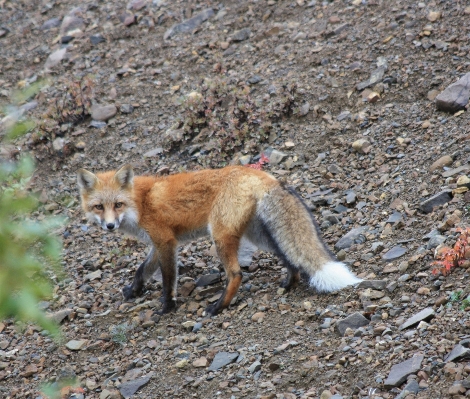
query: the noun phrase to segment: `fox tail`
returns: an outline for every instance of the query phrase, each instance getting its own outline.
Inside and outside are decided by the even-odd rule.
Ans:
[[[299,196],[291,190],[276,186],[263,196],[257,208],[257,216],[261,221],[277,253],[284,261],[291,272],[301,271],[308,275],[310,286],[321,292],[332,292],[363,281],[353,274],[344,263],[340,262],[328,249],[322,240],[319,233],[318,228],[313,216]]]

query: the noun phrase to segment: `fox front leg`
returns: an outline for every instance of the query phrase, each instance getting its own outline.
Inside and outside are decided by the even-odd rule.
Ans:
[[[122,290],[123,296],[125,300],[129,300],[136,297],[141,295],[145,284],[153,275],[160,265],[160,261],[156,249],[152,248],[148,255],[139,267],[136,272],[132,284],[125,286]]]
[[[162,302],[163,306],[161,310],[156,312],[156,313],[161,315],[172,311],[176,309],[177,274],[176,255],[176,249],[177,243],[176,239],[166,241],[165,245],[163,245],[158,249],[161,268],[163,284]]]

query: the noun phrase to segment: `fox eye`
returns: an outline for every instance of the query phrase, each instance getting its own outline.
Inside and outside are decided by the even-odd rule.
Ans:
[[[118,202],[115,204],[115,208],[121,208],[124,204],[122,202]]]
[[[103,205],[102,204],[98,204],[94,206],[95,209],[100,210],[100,211],[104,209]]]

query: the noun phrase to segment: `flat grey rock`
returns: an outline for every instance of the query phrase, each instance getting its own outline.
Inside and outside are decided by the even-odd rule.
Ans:
[[[83,31],[85,28],[84,20],[82,18],[71,15],[66,15],[62,21],[60,29],[60,35],[63,36],[67,34],[67,33],[78,29]]]
[[[387,252],[382,256],[382,259],[388,262],[396,259],[402,256],[407,252],[407,248],[399,246],[394,246]]]
[[[434,317],[435,313],[433,309],[431,308],[425,308],[423,310],[411,317],[402,324],[399,328],[399,330],[403,330],[407,328],[412,327],[418,324],[422,321],[428,321]]]
[[[63,310],[59,310],[53,313],[48,314],[47,317],[57,323],[61,323],[62,321],[72,313],[72,309],[61,309]]]
[[[426,249],[431,249],[435,248],[446,241],[447,237],[442,235],[436,235],[432,237],[431,237],[426,246]]]
[[[246,40],[250,37],[251,31],[249,28],[244,28],[234,33],[231,38],[233,42],[238,42]]]
[[[356,243],[362,243],[366,241],[366,239],[364,235],[368,228],[366,225],[361,227],[355,228],[350,231],[338,240],[338,241],[335,245],[335,249],[338,250],[342,249],[346,249],[350,247]]]
[[[70,350],[76,351],[80,350],[87,344],[88,340],[84,339],[80,340],[71,340],[64,345]]]
[[[367,288],[371,288],[377,290],[384,290],[387,284],[387,281],[383,280],[365,280],[361,282],[360,282],[357,288],[363,288],[363,289]]]
[[[336,328],[340,335],[343,336],[347,328],[351,328],[351,329],[355,330],[361,327],[365,326],[369,324],[369,320],[362,315],[361,313],[357,312],[355,312],[355,313],[336,323]]]
[[[282,162],[288,156],[287,154],[277,150],[273,149],[269,154],[270,155],[267,155],[269,159],[269,163],[272,165],[276,165]]]
[[[204,287],[213,284],[218,283],[220,280],[220,274],[218,273],[214,273],[212,274],[208,274],[200,276],[196,282],[196,287]]]
[[[251,373],[253,373],[261,369],[261,363],[257,360],[251,364],[248,368],[248,371]]]
[[[460,344],[456,344],[452,350],[444,359],[445,362],[451,362],[465,358],[469,358],[470,356],[470,349],[465,347]]]
[[[174,25],[167,30],[164,35],[164,40],[169,39],[179,33],[186,33],[192,31],[215,14],[212,8],[209,8],[204,10],[200,13],[191,18],[180,23]]]
[[[402,220],[403,216],[400,212],[395,211],[392,215],[391,214],[386,222],[387,223],[395,223],[401,220]]]
[[[238,352],[231,353],[229,352],[218,352],[215,356],[211,364],[208,369],[208,371],[215,371],[225,366],[234,362],[238,358],[239,354]]]
[[[117,111],[117,110],[116,106],[112,104],[106,105],[100,105],[96,104],[92,106],[91,111],[91,116],[93,120],[98,121],[103,121],[103,122],[107,121],[116,115]]]
[[[120,392],[123,397],[127,399],[134,395],[138,390],[148,384],[152,376],[151,374],[146,376],[130,381],[123,382],[119,389]]]
[[[163,153],[163,149],[162,147],[159,147],[152,149],[143,154],[144,157],[147,158],[154,157],[158,155]]]
[[[417,394],[419,390],[419,385],[417,381],[416,380],[412,380],[405,386],[400,394],[395,397],[395,399],[403,399],[407,396],[411,394]]]
[[[466,172],[470,169],[470,165],[468,164],[467,164],[456,168],[448,170],[442,173],[442,177],[446,178],[449,177]]]
[[[61,24],[61,20],[58,18],[53,18],[44,22],[40,29],[46,31],[53,28],[59,27]]]
[[[368,80],[361,82],[356,85],[356,90],[361,91],[381,81],[383,77],[386,70],[387,69],[383,66],[378,68],[372,72],[370,77]]]
[[[420,370],[422,362],[424,359],[424,355],[417,355],[405,361],[395,365],[392,367],[388,377],[387,378],[384,383],[384,388],[388,389],[399,386],[404,382],[409,375],[416,373]]]
[[[449,112],[453,113],[464,109],[468,103],[470,96],[470,73],[467,73],[461,78],[456,82],[449,86],[435,98],[435,102],[438,110]]]
[[[439,193],[422,202],[419,207],[419,209],[425,213],[429,213],[433,212],[434,207],[445,204],[446,203],[452,200],[453,196],[452,197],[452,193],[450,190],[446,190]]]

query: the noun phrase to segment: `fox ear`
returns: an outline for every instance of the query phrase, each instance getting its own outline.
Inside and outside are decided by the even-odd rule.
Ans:
[[[127,188],[131,188],[133,184],[134,173],[131,165],[127,164],[126,164],[118,170],[115,174],[113,178],[121,187],[127,189]]]
[[[85,169],[80,169],[77,174],[77,182],[81,192],[91,192],[95,187],[98,181],[98,179],[96,175],[91,172],[90,172]]]

